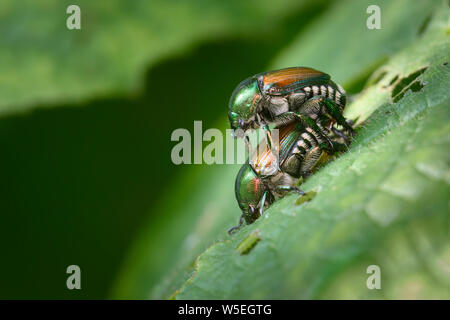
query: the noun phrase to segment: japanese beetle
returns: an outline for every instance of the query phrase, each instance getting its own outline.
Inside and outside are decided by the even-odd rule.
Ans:
[[[346,150],[347,146],[338,142],[333,139],[333,150],[328,149],[327,144],[320,133],[314,131],[308,127],[304,127],[301,121],[294,121],[278,127],[279,133],[279,143],[275,148],[280,151],[278,160],[268,145],[258,147],[259,153],[255,153],[241,168],[236,178],[235,187],[235,193],[237,201],[242,213],[238,226],[232,228],[227,232],[231,233],[241,227],[244,221],[248,224],[252,223],[263,214],[264,209],[272,204],[275,200],[280,198],[290,191],[296,191],[301,195],[305,194],[296,186],[300,177],[305,178],[329,159],[334,152]],[[279,167],[273,164],[279,161]]]
[[[274,201],[268,189],[259,176],[255,172],[247,161],[240,169],[236,178],[235,185],[235,195],[239,206],[242,211],[238,226],[230,228],[227,232],[230,234],[241,227],[244,221],[248,224],[250,224],[256,220],[262,213],[264,207],[269,205]]]
[[[233,92],[229,102],[229,110],[228,115],[231,128],[237,132],[239,128],[243,132],[254,129],[261,128],[267,131],[270,124],[284,124],[295,118],[305,119],[305,116],[321,123],[323,130],[331,128],[335,122],[353,134],[353,129],[346,121],[342,114],[346,101],[346,95],[344,89],[332,81],[329,75],[320,71],[306,67],[292,67],[283,69],[261,73],[248,78],[240,83]],[[314,124],[308,123],[317,133],[319,128]]]

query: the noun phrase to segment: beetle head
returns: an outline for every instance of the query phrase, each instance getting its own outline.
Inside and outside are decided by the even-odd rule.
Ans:
[[[257,219],[258,213],[258,208],[263,195],[266,190],[265,186],[261,180],[256,174],[248,163],[245,163],[241,168],[236,178],[235,185],[235,193],[237,201],[240,207],[244,214],[245,220],[250,223]]]
[[[244,132],[248,129],[253,129],[259,127],[255,120],[258,105],[261,100],[262,96],[258,86],[258,81],[254,78],[249,78],[240,83],[234,91],[230,99],[228,116],[229,116],[230,125],[233,130],[242,129]]]

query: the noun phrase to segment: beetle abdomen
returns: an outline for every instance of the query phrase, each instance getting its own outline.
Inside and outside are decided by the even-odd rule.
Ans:
[[[307,99],[320,95],[324,97],[328,98],[333,101],[341,107],[345,106],[346,102],[346,93],[344,89],[340,85],[336,84],[330,80],[328,84],[317,85],[307,86],[301,89],[305,94]]]
[[[302,168],[307,167],[311,159],[310,155],[311,151],[317,148],[319,144],[323,142],[322,138],[318,135],[310,128],[306,128],[304,132],[300,136],[295,144],[289,151],[289,156],[286,156],[284,160],[281,165],[282,171],[290,174],[295,177],[299,177],[302,173]]]

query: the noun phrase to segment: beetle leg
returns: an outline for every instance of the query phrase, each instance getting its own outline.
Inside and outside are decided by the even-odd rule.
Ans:
[[[351,141],[350,137],[342,130],[337,129],[334,125],[337,122],[333,119],[334,120],[330,121],[328,128],[328,130],[332,132],[334,135],[343,139],[346,146],[348,151],[348,146],[350,145]],[[354,121],[350,119],[346,119],[346,121],[351,127],[354,123]],[[340,144],[334,141],[333,141],[333,144]]]
[[[320,103],[325,107],[332,117],[336,120],[338,124],[342,126],[349,131],[351,135],[354,135],[355,133],[354,129],[351,126],[346,120],[339,109],[339,108],[336,103],[328,98],[320,96],[319,98],[318,96],[319,103]]]
[[[343,144],[335,141],[333,141],[333,146],[334,150],[338,151],[339,152],[343,152],[348,151],[349,148],[347,144]]]
[[[351,119],[346,119],[346,122],[351,126],[353,126],[355,123],[355,121]]]
[[[239,223],[237,226],[232,227],[229,229],[228,230],[228,234],[231,235],[236,231],[240,229],[243,224],[244,220],[244,213],[240,216]]]
[[[262,216],[264,211],[264,205],[266,200],[267,194],[269,192],[265,191],[263,195],[259,204],[259,215]]]
[[[284,125],[292,121],[296,118],[298,118],[297,113],[296,113],[292,111],[289,111],[273,117],[273,121],[278,125]]]
[[[274,188],[278,191],[293,191],[297,192],[297,193],[302,196],[306,193],[298,188],[299,187],[286,185],[281,185]]]
[[[245,143],[248,153],[248,155],[251,155],[252,151],[252,149],[249,137],[248,135],[245,135],[244,139]]]
[[[328,130],[331,131],[335,123],[335,121],[333,118],[330,122],[330,124],[328,126]]]
[[[333,152],[333,144],[331,140],[328,136],[328,135],[323,133],[323,131],[317,124],[314,120],[309,117],[296,113],[295,112],[296,117],[300,120],[305,127],[309,127],[313,129],[314,130],[316,134],[320,135],[322,139],[326,141],[321,147],[326,150]]]
[[[302,163],[300,167],[300,172],[301,176],[306,177],[307,177],[312,173],[314,169],[318,164],[318,163],[321,159],[321,158],[324,153],[320,147],[321,146],[316,146],[308,151],[305,155]]]
[[[336,129],[335,127],[331,127],[331,131],[337,136],[343,139],[344,140],[346,145],[349,145],[350,143],[350,138],[345,133],[340,130]]]
[[[309,117],[302,114],[291,111],[284,113],[275,117],[274,121],[278,123],[287,123],[295,119],[299,120],[304,127],[308,127],[312,129],[326,141],[326,144],[322,147],[330,151],[334,150],[333,149],[333,145],[330,139],[317,124],[314,120]]]
[[[264,130],[267,143],[271,151],[273,152],[274,146],[271,134],[271,132],[268,126],[264,124],[263,129]]]
[[[266,143],[267,141],[268,146],[272,153],[275,157],[277,166],[277,169],[279,169],[279,155],[278,151],[273,142],[272,135],[270,130],[267,124],[264,124],[262,127],[265,133]],[[279,143],[278,140],[277,143]]]

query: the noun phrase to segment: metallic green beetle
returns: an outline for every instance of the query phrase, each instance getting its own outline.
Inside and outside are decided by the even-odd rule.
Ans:
[[[333,137],[333,150],[326,149],[326,143],[321,134],[308,127],[304,127],[302,122],[296,121],[279,127],[279,143],[276,147],[279,152],[279,167],[272,165],[277,160],[267,144],[262,147],[258,147],[259,153],[255,153],[249,161],[242,166],[236,178],[235,187],[236,198],[242,213],[238,226],[229,229],[230,234],[239,228],[245,222],[250,225],[262,214],[264,209],[272,204],[275,200],[280,198],[290,191],[297,191],[301,196],[305,193],[296,187],[296,185],[300,177],[306,178],[323,163],[327,161],[334,152],[346,150],[346,146],[338,141],[340,137]]]
[[[322,127],[318,127],[314,124],[308,124],[316,131],[328,129],[336,133],[336,129],[332,129],[334,123],[336,122],[353,135],[353,129],[346,121],[342,114],[346,101],[346,96],[343,88],[331,80],[329,75],[315,69],[304,67],[293,67],[263,73],[255,75],[241,82],[234,91],[230,99],[228,116],[231,128],[240,136],[244,132],[250,129],[262,128],[268,131],[268,125],[274,123],[278,125],[283,124],[297,117],[306,117],[315,120]],[[240,134],[238,129],[242,130]]]
[[[240,228],[244,222],[250,224],[256,220],[263,212],[263,208],[271,204],[274,200],[260,177],[253,170],[249,163],[245,163],[241,168],[236,178],[235,185],[235,193],[238,204],[242,212],[238,226],[233,227],[228,230],[228,233],[231,234]]]

